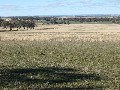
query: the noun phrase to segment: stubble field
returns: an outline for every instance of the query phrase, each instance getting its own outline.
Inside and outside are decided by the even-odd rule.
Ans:
[[[75,38],[79,40],[88,40],[97,41],[95,40],[101,41],[103,40],[108,41],[119,41],[120,37],[120,25],[114,24],[74,24],[70,25],[39,25],[39,26],[34,29],[36,30],[26,30],[22,29],[18,31],[14,30],[13,32],[8,31],[10,30],[5,30],[1,28],[0,33],[0,40],[2,41],[6,40],[5,41],[11,40],[13,41],[24,40],[35,41],[48,40],[53,39],[68,38],[66,39],[71,38]]]
[[[22,29],[18,31],[14,30],[13,31],[5,30],[1,28],[0,31],[0,89],[7,90],[5,89],[18,90],[35,90],[39,89],[48,90],[120,90],[120,25],[116,24],[72,24],[70,25],[41,25],[35,28],[35,30],[24,30]]]

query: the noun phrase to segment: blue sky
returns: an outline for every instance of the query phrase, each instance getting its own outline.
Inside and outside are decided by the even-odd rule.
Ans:
[[[91,14],[120,14],[120,0],[0,0],[0,16],[24,16],[41,15],[74,15]]]

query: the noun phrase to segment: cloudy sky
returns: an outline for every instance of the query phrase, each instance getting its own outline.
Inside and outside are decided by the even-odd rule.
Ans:
[[[120,0],[0,0],[0,16],[19,16],[36,15],[74,15],[91,14],[120,14]]]

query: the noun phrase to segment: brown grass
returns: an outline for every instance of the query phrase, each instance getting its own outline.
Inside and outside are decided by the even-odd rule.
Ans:
[[[39,26],[34,29],[36,30],[27,30],[21,29],[18,31],[17,31],[14,29],[13,31],[9,31],[9,29],[5,30],[5,29],[0,28],[0,39],[1,41],[16,40],[14,41],[19,40],[27,40],[31,41],[35,40],[38,41],[43,40],[58,39],[58,38],[62,40],[64,38],[74,38],[76,40],[82,40],[87,41],[85,40],[97,41],[95,40],[100,41],[119,41],[120,39],[120,25],[116,24],[73,24],[69,25],[39,25]]]

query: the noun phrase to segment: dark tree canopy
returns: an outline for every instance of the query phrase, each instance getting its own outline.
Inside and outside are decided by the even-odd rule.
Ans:
[[[2,19],[0,19],[0,26],[4,28],[10,28],[10,32],[13,28],[17,28],[17,30],[21,28],[27,29],[25,28],[30,29],[34,29],[34,28],[36,25],[34,21],[30,19],[31,20],[18,19],[13,18],[11,20],[7,21],[6,21]]]

